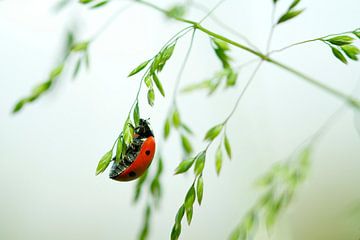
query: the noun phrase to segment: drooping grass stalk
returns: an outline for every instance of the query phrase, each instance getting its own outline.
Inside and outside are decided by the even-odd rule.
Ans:
[[[222,28],[226,30],[230,33],[236,36],[240,39],[241,39],[247,44],[254,49],[260,51],[258,47],[253,44],[245,35],[239,32],[230,26],[225,23],[219,18],[214,14],[213,14],[208,17],[212,20],[212,21]],[[210,11],[206,6],[200,3],[196,2],[193,1],[190,5],[197,9],[198,9],[201,11],[206,12]]]
[[[302,41],[295,43],[289,45],[281,48],[279,49],[272,50],[270,53],[271,56],[272,54],[282,52],[288,49],[296,46],[301,45],[312,42],[318,41],[322,41],[327,38],[338,35],[349,34],[353,32],[353,30],[351,31],[347,31],[340,33],[335,34],[331,34],[324,36],[307,40]]]
[[[299,71],[276,60],[260,52],[253,49],[242,44],[210,30],[204,27],[197,22],[183,18],[179,17],[173,17],[175,20],[193,25],[196,28],[210,36],[223,41],[236,47],[246,51],[260,58],[265,61],[275,65],[305,80],[309,83],[337,97],[344,100],[349,105],[358,109],[360,109],[360,102],[359,100],[325,84]],[[137,2],[152,8],[165,14],[166,14],[166,10],[163,9],[154,4],[141,0]]]

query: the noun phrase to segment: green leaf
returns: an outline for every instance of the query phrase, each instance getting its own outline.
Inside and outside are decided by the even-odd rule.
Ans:
[[[202,201],[203,195],[203,188],[204,182],[203,184],[203,179],[202,175],[200,175],[197,181],[196,192],[198,203],[200,206]]]
[[[172,117],[173,125],[176,127],[174,128],[178,128],[180,126],[181,122],[179,111],[176,109],[175,109],[172,115]]]
[[[171,122],[169,117],[167,118],[166,119],[164,126],[164,137],[166,140],[169,136],[171,129]]]
[[[103,6],[107,4],[108,3],[110,2],[108,1],[102,1],[92,6],[91,9],[95,9]]]
[[[173,6],[166,11],[166,16],[170,18],[182,18],[186,13],[186,6],[182,5],[175,5]]]
[[[184,203],[179,209],[176,215],[175,219],[175,223],[172,229],[171,236],[171,240],[177,240],[180,235],[181,231],[181,222],[185,212],[185,208]]]
[[[115,160],[118,164],[119,162],[120,161],[123,147],[123,142],[121,137],[119,137],[117,143],[116,156],[116,160]]]
[[[197,176],[201,175],[205,165],[206,153],[205,151],[204,151],[200,153],[196,158],[194,170],[195,175]]]
[[[148,64],[150,61],[151,60],[148,60],[142,63],[134,69],[129,73],[128,77],[132,76],[138,73],[144,69]]]
[[[290,10],[294,8],[299,4],[301,0],[294,0],[290,6],[289,9]]]
[[[171,232],[171,240],[178,240],[179,237],[181,232],[181,224],[174,224],[174,225]]]
[[[310,163],[310,159],[312,151],[312,150],[311,146],[308,146],[300,153],[299,158],[299,162],[303,171],[307,171],[309,169]]]
[[[159,181],[158,178],[154,178],[150,185],[150,191],[152,195],[155,199],[159,199],[161,195],[161,186]]]
[[[139,125],[140,117],[140,112],[138,102],[136,102],[133,113],[133,120],[135,124],[135,126],[138,126]]]
[[[175,170],[175,174],[178,174],[186,172],[192,166],[195,160],[194,158],[188,158],[190,159],[183,160],[178,166]]]
[[[165,97],[165,93],[162,85],[160,81],[155,73],[153,73],[153,79],[155,83],[156,86],[163,97]]]
[[[96,175],[97,175],[105,171],[109,164],[110,164],[112,156],[112,150],[109,151],[103,155],[103,156],[99,162],[96,170]]]
[[[331,46],[332,52],[334,56],[342,62],[346,64],[349,62],[347,60],[342,53],[337,49],[336,48]]]
[[[144,79],[144,81],[146,85],[148,88],[152,88],[153,84],[152,82],[153,78],[152,80],[152,75],[146,75]]]
[[[137,202],[139,200],[142,188],[142,187],[144,184],[146,180],[148,175],[148,171],[145,171],[143,175],[139,178],[136,184],[134,198],[134,202]]]
[[[185,198],[185,203],[184,203],[187,220],[188,224],[190,225],[192,219],[193,209],[193,205],[195,201],[196,196],[195,193],[195,189],[194,184],[193,184],[188,191]]]
[[[213,50],[214,48],[215,53],[222,64],[224,69],[230,68],[230,60],[231,60],[230,56],[227,55],[227,51],[230,49],[228,44],[227,43],[223,41],[218,39],[212,38],[212,42],[214,43]]]
[[[210,88],[211,84],[211,80],[207,80],[197,83],[191,84],[185,87],[180,91],[183,93],[187,93],[197,90],[207,89]]]
[[[215,157],[216,159],[215,165],[216,167],[216,171],[217,175],[219,175],[221,170],[223,158],[222,155],[221,145],[220,145],[217,150],[216,153]]]
[[[16,113],[20,111],[27,102],[26,99],[22,99],[18,101],[15,105],[12,111],[14,113]]]
[[[77,43],[72,46],[71,51],[76,52],[80,52],[85,51],[87,50],[89,45],[89,41],[85,41]]]
[[[150,88],[148,91],[147,96],[148,102],[150,106],[154,106],[155,95],[154,92],[153,88]]]
[[[158,72],[162,71],[162,70],[166,63],[171,57],[173,53],[176,43],[175,43],[171,45],[166,47],[163,51],[158,54],[153,63],[151,70],[152,73],[156,71]]]
[[[188,225],[192,224],[191,223],[192,218],[193,214],[193,206],[192,206],[188,208],[185,208],[187,221]]]
[[[173,44],[165,48],[161,55],[161,56],[162,61],[166,61],[165,62],[169,59],[170,59],[174,51],[176,44],[177,43],[173,43]]]
[[[59,77],[62,72],[64,68],[64,64],[62,63],[51,71],[49,77],[50,80],[54,80],[55,78]]]
[[[86,4],[91,2],[95,0],[79,0],[80,3]]]
[[[78,74],[81,67],[81,59],[79,58],[76,63],[73,74],[74,75],[72,76],[74,80]]]
[[[237,80],[238,76],[238,74],[231,69],[231,70],[227,76],[226,82],[226,86],[228,86],[228,87],[236,85]]]
[[[296,17],[301,14],[304,10],[304,9],[300,10],[290,10],[286,12],[286,13],[281,16],[277,23],[278,24],[283,23]]]
[[[214,38],[212,38],[213,43],[217,46],[216,47],[221,49],[225,51],[230,50],[229,44],[226,42],[222,40]]]
[[[325,40],[326,41],[334,45],[341,46],[351,44],[354,40],[355,39],[349,36],[343,35],[342,36],[338,36]]]
[[[123,128],[124,142],[127,146],[132,142],[134,130],[129,118],[126,119],[128,120],[126,120]]]
[[[185,211],[185,206],[183,205],[182,204],[180,208],[179,208],[175,218],[175,223],[181,225],[181,222],[183,218]]]
[[[224,142],[224,146],[227,154],[230,160],[232,157],[232,152],[230,143],[228,138],[226,134],[225,133]]]
[[[184,135],[181,135],[181,139],[182,145],[183,148],[186,153],[187,154],[189,155],[190,154],[194,151],[193,150],[191,143],[188,138]]]
[[[353,32],[354,35],[360,39],[360,29],[356,30]]]
[[[343,45],[345,46],[341,46],[341,48],[349,58],[355,61],[359,60],[358,59],[357,55],[359,55],[360,51],[356,46],[352,45]]]
[[[144,219],[144,224],[142,229],[140,233],[139,240],[146,240],[148,238],[149,228],[149,222],[151,214],[151,208],[149,204],[146,208]]]
[[[205,136],[204,140],[207,140],[211,141],[215,139],[219,134],[222,130],[223,128],[223,124],[219,124],[215,126],[208,130]]]

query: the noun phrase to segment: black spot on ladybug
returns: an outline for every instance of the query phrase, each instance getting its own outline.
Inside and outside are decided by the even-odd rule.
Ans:
[[[150,155],[150,150],[146,150],[145,154],[148,155]]]
[[[135,177],[136,175],[137,174],[133,171],[132,170],[129,174],[129,177]]]

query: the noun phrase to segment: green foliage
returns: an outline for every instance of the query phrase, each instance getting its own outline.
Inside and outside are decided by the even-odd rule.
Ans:
[[[347,64],[349,59],[355,61],[359,60],[358,59],[358,55],[360,54],[360,50],[354,45],[352,45],[355,39],[353,37],[346,35],[341,35],[333,37],[321,39],[323,42],[329,45],[331,49],[334,56],[339,60],[345,64]],[[356,29],[354,32],[351,32],[355,35],[356,31]],[[345,56],[349,57],[347,59]]]
[[[206,152],[205,151],[201,152],[196,158],[195,161],[194,172],[196,176],[198,176],[202,174],[205,164],[206,156]]]
[[[197,178],[196,193],[199,206],[200,204],[201,206],[201,204],[203,197],[203,190],[204,184],[202,175],[201,175]]]
[[[310,164],[310,159],[312,151],[312,145],[306,145],[289,160],[284,162],[275,164],[272,168],[256,181],[256,185],[262,186],[264,193],[259,198],[250,211],[233,231],[230,237],[231,240],[236,240],[240,239],[244,240],[251,239],[251,237],[255,231],[257,225],[255,224],[258,220],[262,220],[268,229],[271,229],[274,225],[281,212],[285,210],[293,198],[295,191],[304,180],[305,180],[309,170]]]
[[[117,144],[116,152],[116,156],[115,160],[118,164],[119,163],[122,156],[124,146],[125,142],[124,144],[123,140],[121,135],[118,139]]]
[[[143,227],[138,238],[140,240],[146,240],[148,236],[149,232],[149,228],[151,213],[151,207],[152,206],[148,205],[146,207],[144,219]]]
[[[281,15],[277,22],[277,24],[280,24],[288,21],[298,16],[302,13],[303,13],[304,9],[299,10],[295,10],[295,8],[300,2],[300,0],[294,0],[290,5],[286,12],[285,13]]]
[[[216,125],[208,130],[204,138],[204,140],[212,141],[213,140],[219,135],[222,130],[224,126],[223,124],[219,124],[217,125]]]
[[[166,16],[170,18],[181,18],[185,16],[186,12],[187,11],[186,6],[179,4],[177,5],[175,5],[169,8],[166,12]]]
[[[215,157],[216,161],[215,160],[216,172],[219,176],[221,170],[223,158],[221,146],[220,144],[219,147],[217,149]]]
[[[301,14],[304,10],[303,9],[301,10],[291,10],[283,14],[279,19],[277,23],[278,24],[280,24],[290,20],[296,17]]]
[[[145,61],[132,70],[129,74],[128,77],[132,76],[138,73],[144,69],[148,64],[150,61],[151,60],[147,60]]]
[[[334,45],[341,46],[351,44],[354,40],[355,39],[349,36],[343,35],[339,36],[333,37],[324,41],[330,42],[329,43]]]
[[[227,136],[225,132],[224,139],[224,146],[227,154],[230,160],[232,158],[232,154],[231,145]]]
[[[54,81],[58,79],[63,71],[64,67],[64,63],[62,63],[56,67],[51,71],[49,75],[48,80],[38,85],[34,88],[33,89],[29,96],[23,98],[18,101],[15,105],[12,112],[15,113],[19,112],[25,105],[34,101],[37,99],[49,90],[52,85],[53,85]]]
[[[193,148],[191,143],[187,136],[183,135],[181,135],[181,141],[183,149],[187,155],[192,153],[193,152]]]
[[[178,166],[175,170],[175,174],[180,174],[185,172],[189,170],[195,161],[195,158],[188,158],[190,159],[183,160]]]
[[[195,193],[195,189],[194,184],[193,184],[188,191],[186,195],[184,204],[185,208],[186,217],[187,219],[188,225],[190,225],[192,219],[193,211],[193,205],[195,201],[196,197]]]
[[[198,90],[208,90],[208,94],[210,95],[212,94],[218,89],[222,82],[225,82],[225,87],[231,87],[236,85],[238,74],[233,68],[225,68],[217,72],[209,79],[199,82],[187,85],[181,91],[184,93],[189,93]]]
[[[74,44],[71,49],[71,51],[76,52],[83,52],[87,51],[90,43],[89,41],[82,41],[84,42],[79,42]]]
[[[138,126],[139,125],[140,117],[140,111],[138,102],[136,102],[133,113],[133,120],[135,124],[135,126]]]
[[[100,2],[90,7],[93,9],[99,8],[109,3],[109,1],[100,1]]]
[[[148,177],[148,171],[144,171],[146,172],[138,179],[135,187],[135,191],[133,199],[134,199],[134,202],[136,202],[140,199],[141,191],[143,187],[144,183],[145,184]]]
[[[96,175],[100,174],[100,173],[104,172],[110,163],[112,159],[112,149],[110,150],[104,154],[102,158],[100,160],[96,169]]]

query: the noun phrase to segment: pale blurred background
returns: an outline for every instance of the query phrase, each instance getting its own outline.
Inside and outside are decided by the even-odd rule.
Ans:
[[[57,1],[25,0],[0,1],[0,239],[110,239],[135,239],[142,222],[142,205],[134,206],[131,201],[135,182],[121,183],[109,180],[106,173],[97,177],[94,173],[99,158],[112,144],[120,130],[136,93],[139,78],[126,79],[128,72],[136,65],[155,54],[168,39],[183,26],[144,6],[134,5],[118,17],[90,48],[91,72],[82,71],[79,78],[72,82],[70,76],[59,81],[52,91],[16,115],[10,115],[13,104],[28,93],[34,85],[46,79],[48,72],[56,63],[66,28],[76,23],[83,39],[90,37],[104,24],[111,14],[125,5],[116,1],[101,9],[91,11],[77,4],[71,5],[57,15],[52,10]],[[224,162],[221,177],[216,176],[212,154],[208,158],[204,176],[205,188],[203,205],[194,209],[193,223],[189,229],[184,222],[181,239],[225,239],[260,193],[252,184],[272,163],[285,159],[295,148],[317,129],[342,104],[336,98],[273,66],[265,64],[227,127],[234,152],[234,160]],[[297,240],[358,240],[360,235],[360,138],[354,127],[354,113],[348,108],[321,140],[315,152],[309,177],[299,190],[294,201],[282,216],[270,235],[263,227],[255,239]],[[274,49],[299,41],[354,29],[360,26],[360,0],[329,1],[325,0],[303,0],[301,5],[307,9],[301,17],[277,27],[272,47]],[[329,48],[320,43],[313,43],[291,49],[274,57],[330,85],[349,93],[353,91],[360,77],[359,63],[342,64],[332,56]],[[181,114],[197,133],[196,150],[201,150],[206,145],[201,141],[205,130],[222,120],[230,111],[237,96],[252,71],[251,66],[240,73],[238,87],[227,91],[220,91],[209,99],[204,92],[179,96]],[[191,175],[173,177],[173,170],[181,159],[178,136],[173,134],[165,146],[165,168],[162,178],[164,193],[161,207],[153,219],[150,239],[168,239],[177,209],[193,179]],[[271,1],[256,0],[250,1],[228,0],[214,13],[223,21],[249,37],[253,43],[264,49],[270,25]],[[163,123],[176,76],[189,41],[188,37],[179,42],[173,57],[161,75],[167,95],[163,100],[158,93],[154,108],[148,108],[142,91],[141,104],[143,117],[150,117],[156,135],[160,139]],[[197,32],[192,52],[181,85],[201,80],[212,75],[220,66],[205,35]],[[253,57],[235,49],[231,53],[239,64]],[[236,40],[236,37],[220,28],[209,19],[203,24]],[[202,12],[193,10],[188,17],[196,20],[204,16]],[[176,1],[157,1],[153,2],[168,8]],[[202,0],[210,8],[218,1]]]

